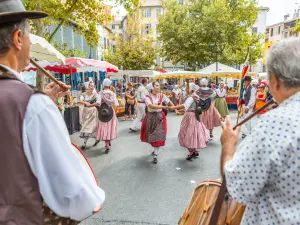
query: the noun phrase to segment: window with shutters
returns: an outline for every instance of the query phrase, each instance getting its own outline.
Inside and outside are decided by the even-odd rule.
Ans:
[[[143,9],[142,12],[142,16],[145,17],[151,17],[151,9]]]
[[[143,33],[146,34],[150,34],[151,30],[151,24],[145,24],[144,26]]]
[[[274,36],[274,28],[271,28],[271,34],[270,35],[271,37]]]

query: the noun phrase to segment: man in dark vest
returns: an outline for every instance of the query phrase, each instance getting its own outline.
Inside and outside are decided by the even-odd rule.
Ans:
[[[0,113],[0,147],[0,224],[7,225],[13,225],[28,224],[32,225],[51,224],[63,224],[71,220],[80,221],[92,214],[94,210],[100,208],[105,198],[104,191],[98,187],[95,181],[81,162],[72,147],[66,126],[54,102],[56,98],[65,95],[59,87],[52,85],[46,91],[49,96],[41,93],[37,93],[22,81],[21,71],[29,64],[30,56],[30,41],[29,37],[30,27],[28,19],[36,19],[46,17],[47,13],[37,12],[26,12],[20,0],[0,0]],[[49,215],[56,214],[60,217],[44,217],[49,210]],[[42,201],[49,208],[43,208]]]
[[[245,76],[244,81],[245,88],[244,95],[244,100],[245,104],[243,106],[243,119],[246,118],[253,113],[255,104],[256,102],[256,90],[251,84],[252,78],[249,76]],[[242,137],[244,138],[251,133],[252,126],[251,124],[251,120],[247,122],[244,127]]]

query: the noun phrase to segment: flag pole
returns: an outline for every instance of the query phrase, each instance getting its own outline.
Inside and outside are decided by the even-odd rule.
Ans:
[[[242,74],[240,82],[239,90],[238,91],[238,95],[239,97],[237,103],[238,109],[238,113],[236,121],[236,124],[238,124],[240,115],[242,111],[242,104],[244,89],[244,79],[249,69],[249,62],[248,64],[249,59],[250,47],[249,45],[247,52],[244,65],[243,67]]]

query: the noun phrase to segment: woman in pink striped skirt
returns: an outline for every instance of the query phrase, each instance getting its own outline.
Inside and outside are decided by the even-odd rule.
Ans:
[[[117,137],[117,132],[118,122],[116,114],[114,110],[113,111],[114,114],[112,118],[109,122],[103,122],[99,120],[97,125],[96,132],[96,142],[94,146],[95,146],[101,141],[105,141],[106,146],[106,150],[105,153],[109,153],[111,146],[111,140],[116,139]],[[100,105],[105,103],[109,106],[113,105],[117,106],[119,105],[118,101],[116,97],[116,94],[111,91],[110,88],[112,82],[111,80],[106,78],[103,82],[104,90],[100,91],[98,95],[97,103]]]
[[[210,132],[210,140],[212,140],[214,136],[213,135],[213,129],[216,127],[221,126],[221,116],[214,106],[214,102],[213,100],[216,95],[216,93],[211,89],[207,87],[208,85],[208,81],[205,79],[201,79],[200,82],[201,87],[200,88],[197,92],[197,93],[200,98],[200,99],[205,100],[209,98],[213,99],[212,100],[211,107],[210,105],[209,109],[201,114],[201,119],[205,125],[206,127]]]
[[[185,101],[183,105],[176,106],[173,108],[180,109],[185,108],[186,111],[181,123],[180,131],[179,132],[178,137],[180,145],[188,149],[189,153],[187,160],[191,160],[199,156],[197,149],[201,149],[206,147],[209,138],[209,134],[204,124],[201,120],[197,120],[195,112],[197,105],[196,101],[200,98],[194,93],[200,88],[196,85],[192,83],[189,85],[190,95]]]

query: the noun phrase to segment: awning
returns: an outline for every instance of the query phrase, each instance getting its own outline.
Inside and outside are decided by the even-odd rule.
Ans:
[[[112,64],[105,61],[101,61],[93,59],[75,58],[66,58],[66,64],[72,66],[72,67],[76,67],[79,72],[89,72],[93,71],[98,72],[96,71],[107,72],[118,72],[118,67]]]
[[[51,63],[44,60],[45,61],[38,61],[38,64],[42,67],[46,69],[47,71],[52,72],[67,74],[75,73],[78,72],[76,68],[65,65],[62,65],[58,63]],[[25,69],[24,71],[37,71],[37,68],[31,64],[29,64]]]
[[[58,62],[58,63],[65,64],[65,57],[47,41],[43,38],[32,34],[30,34],[30,38],[31,46],[30,55],[31,57],[36,59],[39,61],[46,60],[51,63]]]

